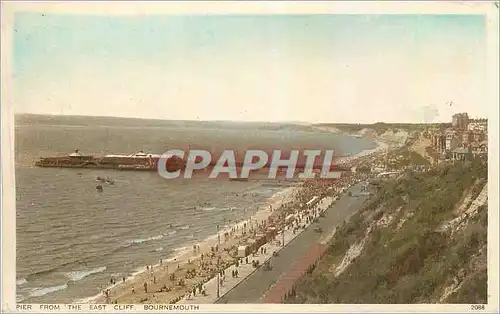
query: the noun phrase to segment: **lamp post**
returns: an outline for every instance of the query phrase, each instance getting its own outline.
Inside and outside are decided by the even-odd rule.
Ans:
[[[219,248],[220,246],[220,240],[219,225],[217,225],[218,246],[217,251],[218,256],[217,259],[217,298],[221,297],[220,296],[220,258]]]
[[[220,257],[218,257],[217,260],[217,298],[221,297],[220,296],[220,271],[219,267]]]
[[[283,222],[282,239],[282,247],[284,247],[285,237],[286,220],[286,216],[284,212],[283,217]],[[285,196],[283,196],[282,202],[282,206],[285,202]]]
[[[284,248],[285,236],[286,220],[286,217],[284,214],[283,218],[284,216],[282,235],[282,245]]]

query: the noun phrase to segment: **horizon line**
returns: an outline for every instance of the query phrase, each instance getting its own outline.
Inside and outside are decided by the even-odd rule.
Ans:
[[[164,119],[141,117],[113,116],[94,115],[82,114],[58,114],[40,113],[18,112],[14,113],[14,117],[24,115],[40,116],[63,117],[79,117],[120,119],[141,120],[161,121],[168,122],[166,121],[189,122],[219,122],[242,123],[256,123],[279,124],[286,124],[308,126],[332,124],[370,125],[379,124],[410,124],[415,125],[430,124],[428,125],[437,124],[442,124],[451,123],[451,115],[449,120],[445,121],[421,122],[393,121],[389,122],[387,121],[379,121],[367,123],[368,122],[336,122],[330,121],[326,122],[312,122],[295,120],[283,121],[248,120],[205,120],[195,119],[191,120],[181,119]],[[470,119],[488,119],[483,117],[470,117]]]

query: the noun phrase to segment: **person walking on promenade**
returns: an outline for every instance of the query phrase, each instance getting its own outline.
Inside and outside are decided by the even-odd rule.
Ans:
[[[147,286],[148,288],[147,282],[144,282],[144,290],[146,294],[147,292]]]

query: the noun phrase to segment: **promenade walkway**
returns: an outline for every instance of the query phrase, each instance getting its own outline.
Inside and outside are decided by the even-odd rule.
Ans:
[[[263,299],[263,303],[281,303],[289,291],[291,291],[296,281],[300,278],[305,275],[310,266],[316,263],[321,257],[328,247],[326,244],[320,243],[314,243],[306,254],[297,261],[294,264],[291,270],[282,276],[275,285],[273,285],[265,295]]]
[[[280,251],[278,256],[272,258],[271,262],[272,266],[272,270],[267,270],[263,267],[254,272],[240,284],[220,298],[216,303],[262,303],[266,302],[265,295],[276,287],[277,291],[288,284],[279,285],[280,280],[287,280],[287,274],[292,274],[297,261],[301,260],[310,251],[313,246],[317,246],[322,244],[325,237],[329,235],[333,228],[343,221],[347,219],[360,208],[363,203],[367,200],[369,196],[350,197],[347,192],[326,211],[325,217],[321,218],[314,225],[323,228],[323,233],[315,232],[314,227],[307,228]],[[358,184],[345,191],[355,193],[361,190],[362,184]]]
[[[248,255],[249,263],[246,264],[244,258],[238,269],[234,265],[225,270],[225,276],[223,282],[219,287],[219,297],[217,297],[217,277],[204,284],[206,293],[205,297],[197,292],[195,296],[187,296],[177,303],[184,304],[235,303],[247,303],[278,302],[282,295],[295,281],[303,271],[303,264],[310,264],[313,256],[320,256],[326,247],[324,243],[325,236],[331,234],[332,228],[342,221],[348,219],[362,204],[369,196],[350,197],[347,192],[359,192],[362,184],[357,184],[347,190],[342,197],[331,206],[331,199],[325,199],[316,206],[321,209],[330,206],[325,216],[313,225],[323,228],[324,232],[320,233],[314,231],[312,227],[308,227],[294,234],[291,229],[285,230],[285,247],[279,245],[277,241],[282,241],[283,234],[279,234],[274,242],[266,243],[263,247],[267,253],[263,254],[259,253],[254,256]],[[271,269],[264,267],[254,268],[251,260],[257,260],[261,266],[270,259]],[[238,272],[238,278],[233,278],[231,274],[236,268]],[[314,255],[310,252],[315,247]],[[277,252],[277,256],[273,256],[273,252]]]

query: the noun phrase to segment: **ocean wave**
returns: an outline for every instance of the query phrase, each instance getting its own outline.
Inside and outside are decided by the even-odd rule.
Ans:
[[[19,286],[24,284],[28,282],[27,281],[25,278],[19,278],[21,279],[17,279],[16,282],[16,286]]]
[[[216,207],[202,207],[201,210],[204,211],[212,211],[216,209]]]
[[[27,298],[24,296],[20,295],[16,295],[16,303],[19,303],[25,300]]]
[[[38,271],[35,272],[28,275],[26,280],[32,281],[32,280],[37,278],[43,275],[45,275],[53,272],[57,269],[71,264],[77,261],[71,261],[69,262],[60,264],[54,267]]]
[[[167,234],[171,236],[172,235],[176,234],[177,232],[177,230],[171,230],[173,231],[169,231]]]
[[[190,246],[181,246],[183,247],[178,247],[173,250],[172,253],[168,259],[166,259],[166,262],[171,262],[176,260],[181,256],[185,254],[190,250],[193,248]]]
[[[106,270],[106,267],[105,266],[101,267],[100,267],[89,270],[88,270],[69,272],[64,275],[72,281],[78,281],[84,279],[84,278],[93,274],[102,272]]]
[[[79,264],[79,265],[90,262],[92,260],[97,257],[101,257],[100,258],[115,254],[133,245],[134,244],[130,242],[118,247],[103,254],[98,254],[85,257],[85,258],[68,261],[69,262],[59,264],[54,267],[38,271],[27,275],[26,280],[31,281],[35,280],[44,275],[49,274],[61,268],[66,267],[73,264]]]
[[[182,246],[184,247],[179,247],[174,249],[173,251],[176,252],[180,252],[185,251],[191,248],[187,246]]]
[[[61,285],[48,287],[33,288],[30,293],[30,297],[38,297],[42,296],[58,291],[66,289],[69,286],[66,284]]]
[[[183,230],[187,230],[191,227],[188,225],[186,225],[179,228],[179,229]]]
[[[165,236],[162,234],[160,235],[159,235],[143,239],[135,239],[130,241],[130,243],[135,244],[139,244],[151,241],[159,240],[163,238]]]

